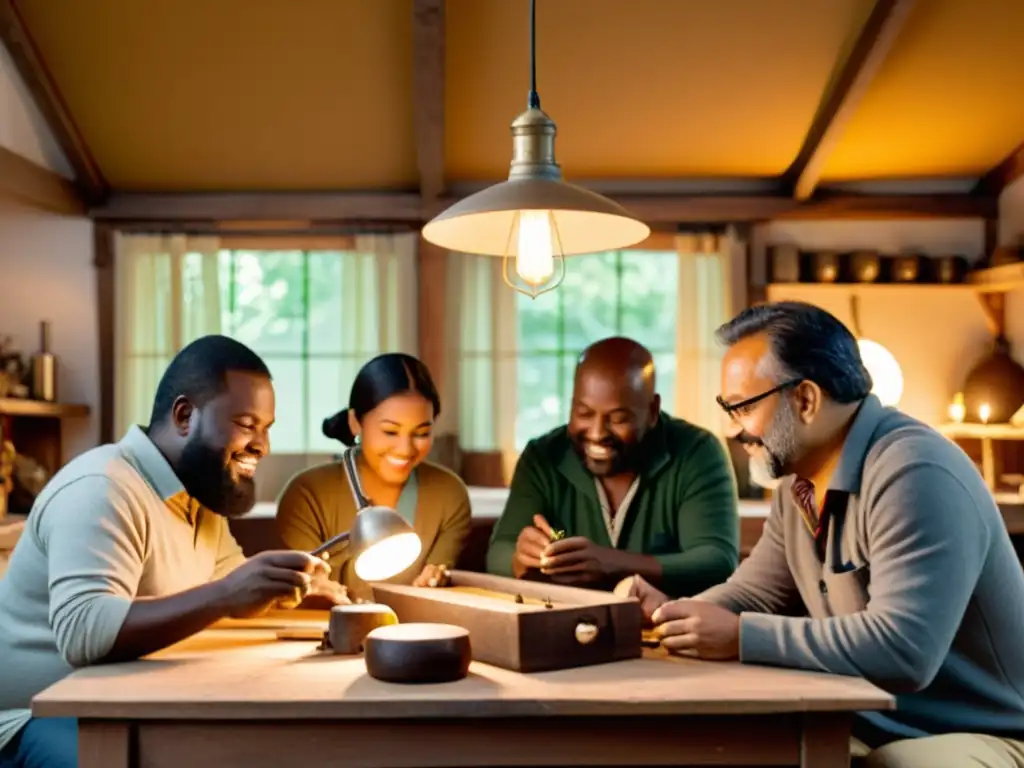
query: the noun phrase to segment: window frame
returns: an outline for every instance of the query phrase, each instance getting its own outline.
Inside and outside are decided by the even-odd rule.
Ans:
[[[564,292],[557,289],[557,314],[555,334],[558,344],[556,348],[532,348],[523,344],[521,317],[517,312],[517,337],[516,360],[517,372],[523,360],[556,360],[556,378],[553,390],[561,402],[564,398],[570,382],[567,362],[579,355],[583,350],[570,349],[566,343],[567,300]],[[658,233],[637,246],[571,257],[567,269],[575,259],[614,254],[615,297],[614,306],[614,334],[624,334],[623,323],[625,308],[623,301],[623,278],[625,274],[625,254],[648,253],[660,256],[677,256],[675,236],[665,233]],[[520,435],[518,424],[523,405],[517,398],[516,411],[515,438],[516,454],[520,452],[528,439],[538,435]],[[674,334],[665,346],[645,344],[655,357],[676,354],[676,340]],[[568,417],[567,407],[563,407],[563,411],[556,425],[564,422]],[[672,393],[667,392],[662,395],[671,401]],[[520,389],[517,373],[517,394]],[[674,292],[678,302],[678,291]]]

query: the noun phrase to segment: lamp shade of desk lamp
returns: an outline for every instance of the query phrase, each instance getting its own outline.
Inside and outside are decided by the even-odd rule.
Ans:
[[[365,581],[380,581],[396,575],[412,565],[420,555],[422,542],[409,523],[394,510],[387,507],[375,506],[365,508],[358,513],[351,529],[329,540],[310,553],[315,556],[327,556],[331,550],[342,544],[347,544],[347,549],[353,558],[356,575]]]

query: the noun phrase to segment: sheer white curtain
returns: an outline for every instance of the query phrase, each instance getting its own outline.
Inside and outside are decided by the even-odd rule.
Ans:
[[[278,425],[284,410],[281,398],[308,399],[305,436],[288,443],[278,436],[277,445],[261,463],[257,477],[257,493],[260,501],[275,501],[290,477],[304,469],[330,460],[343,449],[342,445],[323,436],[320,430],[322,420],[347,406],[352,384],[360,368],[373,357],[390,351],[418,355],[416,272],[416,253],[418,238],[416,234],[359,234],[352,245],[343,248],[320,245],[312,250],[329,255],[332,265],[321,273],[310,275],[310,279],[330,279],[334,284],[338,311],[331,315],[337,325],[329,332],[332,350],[336,344],[342,353],[332,360],[328,379],[317,381],[318,371],[310,364],[304,368],[303,381],[284,383],[275,375],[278,397]],[[326,268],[325,260],[319,259],[317,263]],[[275,360],[269,359],[272,372]]]
[[[180,348],[198,336],[221,332],[221,315],[218,264],[219,243],[217,237],[191,237],[183,235],[145,235],[119,234],[116,239],[115,278],[115,410],[114,421],[115,437],[122,435],[132,424],[147,424],[157,384],[167,365]]]
[[[253,238],[122,234],[117,238],[116,285],[115,426],[120,434],[134,423],[148,423],[155,388],[171,358],[188,342],[205,334],[226,333],[256,348],[280,349],[280,342],[258,337],[264,323],[246,323],[222,311],[221,298],[234,294],[236,310],[255,300],[262,309],[271,286],[262,284],[258,267],[254,274],[247,264],[259,265],[259,251],[305,250],[310,280],[330,282],[330,312],[321,305],[306,311],[318,313],[319,331],[329,337],[316,348],[317,359],[287,373],[295,382],[280,382],[278,388],[298,403],[308,395],[311,424],[302,446],[291,440],[284,452],[318,458],[340,447],[319,435],[318,420],[345,406],[351,385],[360,367],[377,354],[395,351],[418,353],[416,271],[416,233],[358,235],[354,238],[299,238],[292,244],[279,238],[268,240]],[[221,255],[234,247],[245,253],[235,270],[221,264]],[[282,356],[268,351],[265,356],[273,371]],[[224,283],[237,273],[236,292]],[[312,323],[312,315],[294,321]],[[328,333],[323,323],[333,324]]]
[[[338,391],[336,406],[340,409],[347,406],[350,388],[360,368],[373,357],[386,352],[402,352],[416,356],[418,349],[416,281],[416,236],[403,234],[374,234],[356,236],[353,250],[338,251],[339,269],[330,273],[338,276],[337,299],[340,310],[338,331],[345,357],[340,377],[342,391]]]
[[[361,235],[356,237],[354,259],[347,258],[341,281],[339,299],[344,307],[352,307],[351,311],[346,310],[343,325],[362,345],[354,348],[368,351],[368,358],[386,352],[402,352],[416,356],[418,352],[418,308],[416,282],[418,234],[413,233]],[[372,290],[366,281],[373,272]]]
[[[458,403],[457,423],[454,427],[461,452],[500,452],[506,481],[510,478],[516,460],[515,429],[517,410],[517,365],[518,331],[516,294],[502,279],[502,262],[500,258],[451,252],[447,259],[447,294],[454,298],[452,311],[448,313],[447,330],[450,348],[458,352],[451,356],[457,370],[445,379],[454,382],[453,391],[446,394],[449,401]]]
[[[723,431],[722,415],[715,398],[720,388],[720,368],[724,349],[715,341],[714,333],[718,326],[730,319],[738,308],[734,307],[733,274],[735,264],[743,262],[744,244],[731,226],[722,234],[703,232],[680,233],[676,238],[676,248],[679,259],[676,342],[677,372],[673,415],[703,427],[722,437]]]

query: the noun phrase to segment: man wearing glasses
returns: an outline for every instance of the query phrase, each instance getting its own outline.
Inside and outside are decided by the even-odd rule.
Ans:
[[[900,768],[1024,767],[1024,574],[993,498],[970,459],[950,441],[922,423],[879,403],[852,334],[831,314],[808,304],[788,302],[751,307],[718,330],[718,337],[728,348],[723,361],[721,404],[754,465],[771,478],[781,478],[761,540],[731,578],[689,600],[670,601],[638,576],[630,584],[670,650],[710,659],[724,659],[861,676],[898,696],[895,712],[860,714],[853,728],[869,766]]]

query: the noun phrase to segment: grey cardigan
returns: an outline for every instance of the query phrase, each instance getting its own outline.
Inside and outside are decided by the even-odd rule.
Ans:
[[[969,731],[1022,738],[1024,727],[1024,575],[999,510],[975,466],[958,446],[932,429],[870,396],[858,411],[828,489],[829,503],[836,501],[822,563],[791,493],[792,478],[787,478],[775,492],[762,538],[731,578],[695,597],[725,606],[741,615],[741,661],[863,677],[898,696],[895,712],[862,714],[874,745],[896,738]]]

